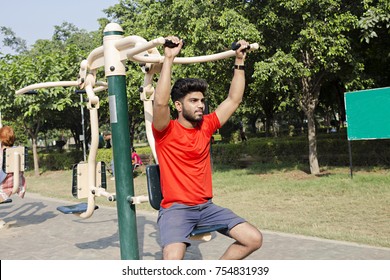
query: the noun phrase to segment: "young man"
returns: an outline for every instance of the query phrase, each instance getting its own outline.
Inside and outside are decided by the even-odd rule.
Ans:
[[[174,59],[179,53],[183,44],[181,40],[174,36],[166,38],[178,45],[172,48],[164,47],[165,56],[159,80],[156,87],[153,109],[153,132],[156,142],[156,150],[160,168],[162,193],[163,197],[158,219],[164,259],[183,259],[187,248],[190,244],[188,237],[193,228],[198,225],[204,226],[208,225],[225,224],[228,229],[224,234],[236,240],[233,244],[228,247],[220,259],[242,259],[261,247],[262,243],[262,236],[259,230],[228,209],[220,207],[212,203],[212,188],[211,167],[209,147],[212,134],[226,122],[239,106],[243,96],[245,84],[244,62],[246,54],[244,50],[249,44],[244,41],[238,41],[242,45],[236,52],[234,75],[231,84],[228,96],[213,113],[204,116],[205,102],[204,96],[207,86],[206,81],[195,79],[180,79],[176,82],[171,91],[171,71]],[[171,96],[179,117],[175,120],[170,119],[169,97]]]

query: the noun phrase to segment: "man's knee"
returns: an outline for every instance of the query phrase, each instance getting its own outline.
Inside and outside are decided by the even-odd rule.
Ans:
[[[248,230],[248,235],[245,241],[245,245],[251,249],[251,251],[254,251],[260,249],[262,245],[263,241],[263,237],[261,232],[256,228],[252,226],[250,230]]]
[[[163,259],[166,260],[179,260],[183,259],[187,248],[186,244],[182,243],[172,243],[174,244],[170,244],[164,247],[163,252]]]
[[[231,234],[238,242],[247,247],[252,251],[258,250],[262,245],[263,241],[263,237],[261,232],[255,227],[249,223],[245,222],[246,223],[240,224],[238,225],[231,230]],[[235,236],[239,237],[235,238]]]
[[[255,229],[256,230],[256,234],[255,232],[254,237],[252,241],[252,245],[254,250],[256,250],[260,249],[263,243],[263,238],[262,234],[259,230]]]

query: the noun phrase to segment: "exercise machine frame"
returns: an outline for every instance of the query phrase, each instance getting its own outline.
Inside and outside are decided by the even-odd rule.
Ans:
[[[97,114],[99,99],[94,93],[104,90],[108,87],[110,116],[112,131],[113,150],[115,170],[116,196],[121,254],[121,259],[139,259],[135,204],[144,201],[145,198],[136,199],[134,195],[134,186],[130,150],[130,139],[126,87],[126,61],[128,60],[142,64],[145,76],[140,97],[144,104],[145,123],[147,138],[156,162],[158,161],[155,150],[155,144],[151,129],[154,95],[153,76],[160,72],[164,57],[160,55],[157,47],[166,44],[165,38],[161,37],[148,41],[138,36],[132,36],[124,37],[123,29],[117,23],[109,23],[104,30],[103,45],[93,50],[86,59],[81,62],[77,81],[66,81],[43,83],[28,86],[17,91],[16,94],[21,94],[41,88],[71,86],[86,90],[91,114]],[[215,61],[235,56],[235,50],[230,50],[210,55],[191,57],[177,57],[173,60],[175,64],[188,64]],[[89,189],[102,191],[96,187],[96,152],[98,142],[93,131],[90,154],[88,159],[89,175]],[[92,215],[94,208],[94,196],[90,195],[88,199],[88,211],[79,215],[83,217]],[[107,83],[96,81],[96,72],[99,67],[104,67]],[[249,51],[258,49],[258,43],[250,44]],[[92,130],[98,129],[97,124],[91,121]]]

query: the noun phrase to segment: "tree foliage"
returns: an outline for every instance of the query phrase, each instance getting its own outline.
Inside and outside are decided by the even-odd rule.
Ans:
[[[175,35],[185,40],[185,47],[182,51],[181,56],[196,56],[221,52],[229,49],[232,42],[242,39],[260,44],[260,50],[249,54],[246,63],[247,84],[244,101],[229,125],[234,128],[244,120],[255,130],[259,119],[264,123],[267,133],[283,122],[300,126],[307,126],[311,173],[319,173],[316,142],[316,128],[320,118],[345,120],[343,92],[375,87],[389,86],[390,72],[388,65],[390,57],[390,8],[387,0],[363,0],[359,1],[341,0],[264,0],[260,1],[240,0],[213,1],[209,0],[123,0],[105,10],[107,17],[99,19],[100,28],[95,32],[87,32],[70,23],[55,26],[52,40],[38,40],[28,52],[20,39],[9,29],[2,27],[0,31],[10,41],[3,41],[3,45],[11,46],[20,51],[16,56],[8,55],[0,58],[0,71],[3,78],[0,84],[0,109],[7,116],[19,118],[28,123],[27,127],[49,129],[63,127],[71,130],[76,138],[80,132],[79,117],[79,96],[74,94],[74,90],[58,88],[39,91],[37,95],[16,97],[12,94],[17,89],[32,83],[76,79],[80,62],[95,48],[102,44],[103,28],[111,21],[119,23],[127,35],[137,35],[149,40],[162,36]],[[173,79],[181,77],[197,77],[209,81],[208,101],[212,110],[226,97],[232,76],[232,58],[216,62],[174,66]],[[131,132],[143,129],[143,112],[138,90],[143,82],[143,75],[137,62],[127,62],[127,89]],[[101,102],[99,113],[101,124],[109,124],[107,92],[99,93]],[[104,79],[103,72],[98,72],[99,79]]]
[[[3,36],[2,45],[6,47],[8,47],[15,51],[16,53],[20,53],[23,52],[27,50],[27,41],[19,37],[17,37],[15,33],[11,28],[3,26],[0,26],[0,32]]]
[[[78,34],[86,32],[73,29],[71,34],[62,37],[58,36],[53,40],[38,40],[31,49],[18,55],[8,55],[0,58],[2,64],[1,71],[4,79],[1,83],[0,109],[5,119],[19,119],[23,125],[32,142],[34,158],[34,164],[35,174],[39,175],[39,166],[36,146],[39,132],[50,129],[57,128],[63,128],[70,129],[77,137],[82,130],[78,128],[80,121],[75,121],[75,116],[79,116],[79,96],[74,94],[74,89],[64,88],[52,88],[41,90],[28,94],[15,96],[15,91],[31,84],[58,81],[72,81],[76,80],[81,60],[85,58],[86,51],[82,49],[82,44],[77,44],[77,38],[84,38],[85,36],[78,37]]]

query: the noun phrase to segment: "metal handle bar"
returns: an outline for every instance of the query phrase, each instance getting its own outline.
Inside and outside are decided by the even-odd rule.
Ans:
[[[165,44],[166,40],[162,37],[157,38],[148,42],[140,36],[129,36],[117,42],[116,46],[119,50],[122,49],[120,56],[121,60],[128,59],[142,63],[157,63],[162,64],[164,60],[164,56],[158,55],[156,51],[149,56],[141,55],[140,53],[144,52],[156,47],[156,46]],[[230,57],[235,56],[235,51],[233,50],[223,52],[209,55],[190,57],[177,57],[173,60],[175,64],[186,64],[208,62],[224,59]],[[53,82],[39,83],[31,85],[16,91],[17,95],[25,93],[32,90],[53,87],[81,86],[78,81],[60,81],[58,82]],[[103,47],[99,47],[91,52],[87,59],[88,63],[88,68],[91,70],[96,69],[104,65],[104,56]],[[107,88],[107,84],[102,82],[101,83],[97,82],[97,86],[104,86],[102,87],[98,87],[96,92]],[[256,42],[250,45],[249,51],[257,50],[259,46]],[[126,47],[132,46],[133,48],[127,51]]]
[[[17,91],[16,92],[17,95],[25,93],[29,91],[30,91],[38,89],[53,87],[61,87],[74,86],[78,86],[78,82],[76,81],[61,81],[57,82],[51,82],[39,83],[28,86],[21,89]]]
[[[150,41],[147,41],[143,38],[139,36],[134,35],[123,38],[119,40],[115,43],[115,48],[119,51],[120,55],[120,60],[122,61],[127,59],[132,56],[149,50],[165,43],[165,39],[163,37],[159,37]],[[89,70],[94,70],[103,66],[105,62],[104,57],[104,47],[102,46],[93,50],[87,58]]]
[[[174,59],[174,63],[177,64],[187,64],[196,63],[209,62],[223,59],[235,56],[235,51],[231,50],[219,53],[210,55],[190,57],[177,57]],[[132,60],[142,63],[163,63],[164,59],[164,56],[147,56],[135,55],[129,58]],[[250,51],[257,50],[260,46],[256,43],[252,43],[254,44],[250,44]]]
[[[33,90],[45,88],[56,87],[67,87],[71,86],[78,87],[80,82],[76,81],[59,81],[57,82],[49,82],[33,84],[16,91],[16,95],[24,94],[25,93]],[[108,86],[106,82],[97,81],[96,84],[98,87],[94,89],[94,92],[99,92],[106,89]]]
[[[158,55],[149,55],[147,56],[140,54],[146,51],[149,51],[157,46],[166,44],[165,38],[159,37],[150,41],[146,41],[144,38],[137,36],[129,36],[119,40],[115,43],[115,47],[120,53],[120,60],[122,61],[128,59],[136,62],[145,63],[163,63],[164,56]],[[235,51],[232,50],[227,51],[210,55],[190,57],[177,57],[174,59],[174,63],[179,64],[186,64],[208,62],[224,59],[230,57],[235,56]],[[98,47],[90,53],[87,59],[89,69],[94,70],[100,67],[104,66],[104,51],[103,47]],[[258,50],[259,46],[257,43],[253,43],[248,47],[248,51]],[[239,47],[238,44],[234,45]]]
[[[231,47],[232,50],[236,50],[241,47],[241,44],[237,42],[233,42],[231,46]],[[241,51],[245,52],[246,50],[250,50],[250,46],[248,46],[243,50]]]

